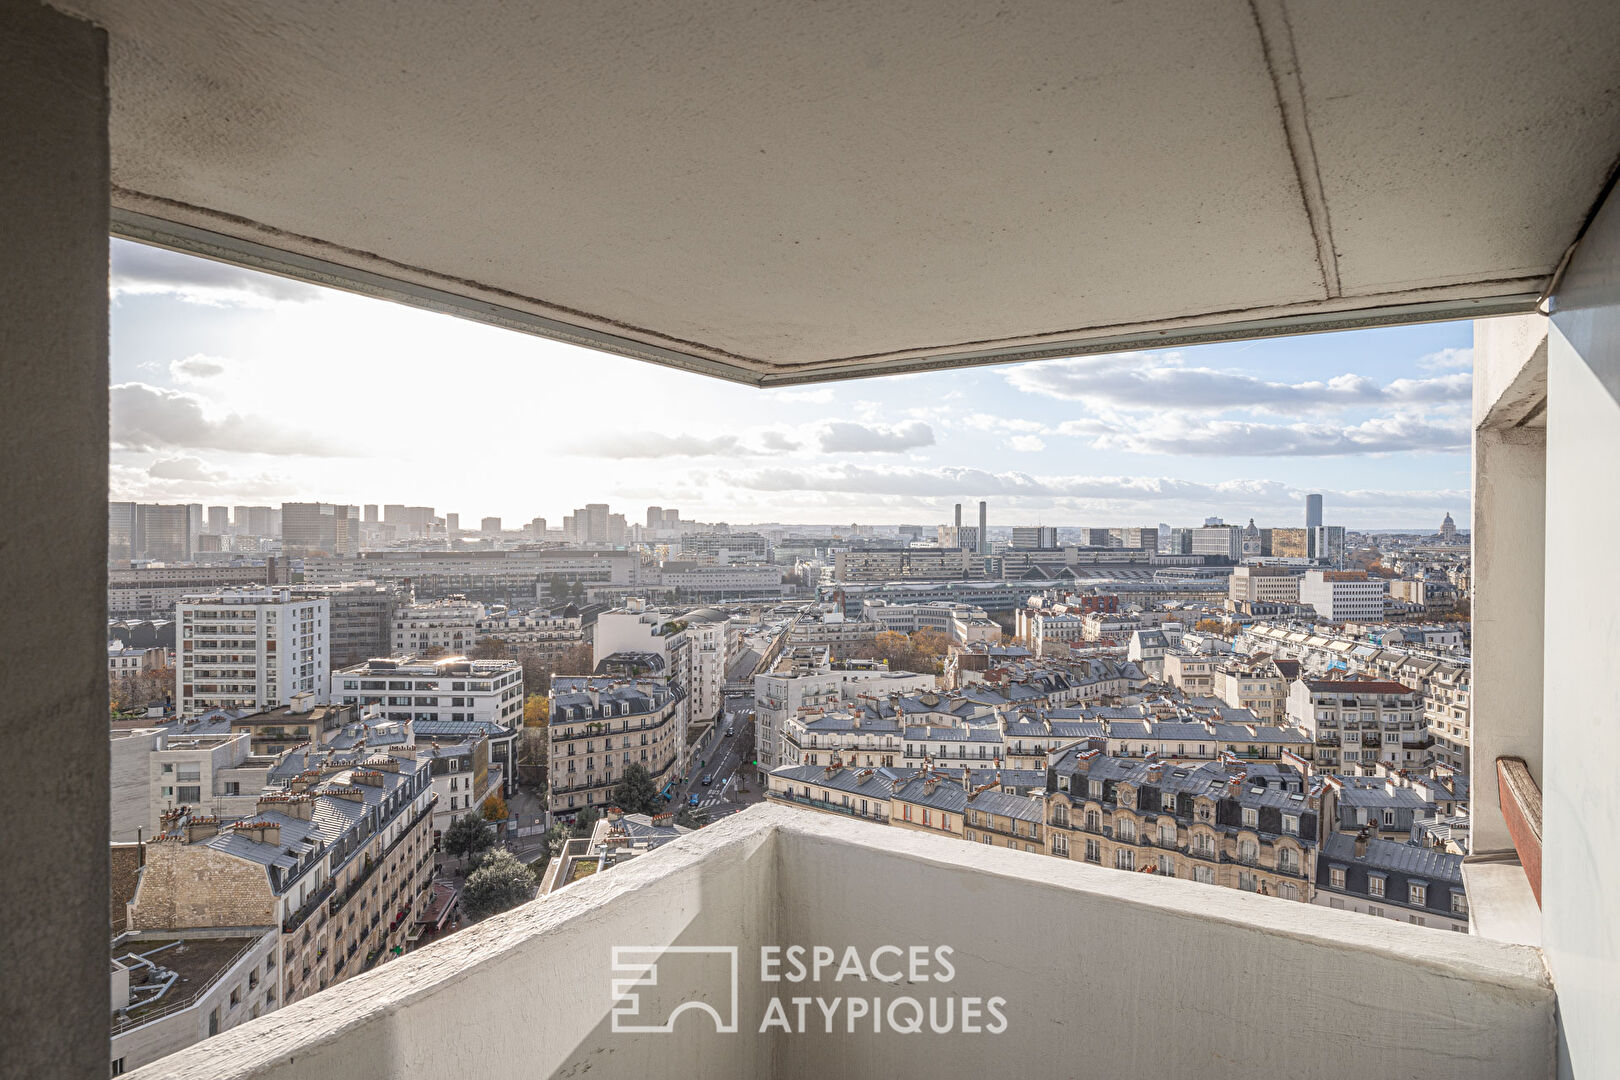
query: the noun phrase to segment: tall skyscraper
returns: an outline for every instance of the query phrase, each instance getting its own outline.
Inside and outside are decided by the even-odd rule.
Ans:
[[[1313,558],[1317,556],[1317,533],[1323,522],[1323,499],[1321,494],[1308,494],[1306,502],[1306,523],[1307,541],[1309,545],[1309,556]]]
[[[282,533],[284,553],[291,557],[318,555],[342,556],[359,554],[360,546],[360,508],[354,505],[314,503],[284,503],[282,507]]]
[[[663,508],[656,506],[648,506],[646,513],[646,528],[655,530],[663,527]]]
[[[956,503],[954,509],[954,527],[960,529],[962,525],[962,504]]]
[[[369,525],[374,525],[379,524],[379,509],[378,504],[365,504],[364,511],[363,523]]]
[[[192,555],[191,507],[186,505],[135,504],[134,557],[171,562],[188,562]]]
[[[136,504],[132,502],[108,502],[108,561],[126,561],[136,556]]]
[[[452,538],[458,535],[460,531],[459,518],[459,513],[446,512],[445,517],[445,524],[447,537]]]
[[[987,528],[987,501],[980,500],[979,509],[978,544],[978,555],[983,556],[988,556],[990,552]]]
[[[481,532],[487,534],[499,534],[502,530],[502,519],[499,517],[486,517],[481,519],[480,528]]]
[[[210,534],[219,535],[226,535],[229,531],[229,506],[208,506],[206,512],[206,520],[205,531]]]

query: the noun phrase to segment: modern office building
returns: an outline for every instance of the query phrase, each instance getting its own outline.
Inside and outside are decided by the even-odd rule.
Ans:
[[[390,588],[367,581],[321,585],[299,585],[293,587],[294,595],[302,597],[323,597],[329,602],[329,667],[334,670],[372,658],[392,655],[393,614],[396,606],[396,595]]]
[[[1328,622],[1362,621],[1374,622],[1383,620],[1389,584],[1385,579],[1369,575],[1364,571],[1351,571],[1312,569],[1305,572],[1300,580],[1298,602],[1314,607],[1319,617]]]
[[[282,530],[283,552],[289,557],[352,557],[358,555],[361,547],[360,528],[360,507],[351,505],[318,503],[283,503],[282,508]]]
[[[1039,550],[1052,550],[1058,547],[1056,526],[1016,526],[1012,528],[1011,546],[1016,549]]]
[[[1344,526],[1320,526],[1314,531],[1313,556],[1317,562],[1336,568],[1342,568],[1345,560],[1346,532]]]

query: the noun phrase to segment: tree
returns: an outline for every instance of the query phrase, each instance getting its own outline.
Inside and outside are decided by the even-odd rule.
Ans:
[[[505,659],[509,653],[507,644],[503,639],[496,637],[490,637],[477,642],[470,651],[470,657],[476,659]]]
[[[626,813],[656,814],[663,809],[664,803],[656,784],[645,766],[639,763],[634,763],[626,768],[621,778],[612,790],[609,800]]]
[[[495,834],[493,828],[478,813],[469,813],[454,820],[443,835],[442,842],[443,850],[453,857],[474,859],[495,845]]]
[[[571,648],[552,664],[552,672],[557,675],[591,675],[594,670],[594,659],[591,645],[581,644]]]
[[[501,793],[497,791],[491,794],[482,805],[482,817],[489,822],[502,822],[508,819],[508,807]]]
[[[1219,620],[1213,619],[1199,619],[1194,626],[1194,630],[1198,632],[1204,632],[1222,635],[1226,634],[1225,624]]]
[[[538,650],[530,648],[519,650],[516,657],[520,664],[526,693],[543,696],[547,694],[550,688],[552,662],[548,655]]]
[[[599,816],[599,812],[593,806],[585,806],[576,816],[572,831],[574,837],[585,837],[590,835]]]
[[[573,583],[571,589],[571,596],[575,599],[582,599],[585,595],[585,588],[582,582],[576,579]]]
[[[567,598],[568,585],[565,577],[559,573],[555,573],[550,576],[548,583],[548,591],[553,600],[559,602]]]
[[[523,716],[525,726],[545,728],[549,723],[549,697],[544,694],[530,694],[525,700]]]
[[[535,878],[531,870],[509,851],[502,849],[492,852],[466,880],[461,895],[461,907],[466,917],[476,920],[508,910],[532,898],[535,890]]]

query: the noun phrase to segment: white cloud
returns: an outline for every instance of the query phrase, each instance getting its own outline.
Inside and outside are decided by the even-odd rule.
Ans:
[[[702,457],[745,453],[735,435],[725,435],[708,438],[687,434],[670,435],[656,432],[628,431],[598,437],[570,446],[569,453],[581,456],[620,460],[627,459],[651,459],[671,457]]]
[[[935,437],[931,426],[920,421],[911,421],[892,426],[841,421],[829,421],[822,426],[818,436],[821,450],[828,453],[902,452],[906,450],[934,445]]]
[[[1020,435],[1011,437],[1008,441],[1009,448],[1017,452],[1028,453],[1040,452],[1045,449],[1046,445],[1043,439],[1034,435]]]
[[[198,458],[191,457],[157,459],[147,469],[147,476],[159,480],[180,480],[207,483],[217,483],[227,478],[228,474],[222,471],[210,468]]]
[[[223,374],[226,370],[226,361],[222,358],[213,357],[198,353],[172,361],[169,366],[170,375],[179,382],[199,382]]]
[[[1385,385],[1363,375],[1343,374],[1321,381],[1284,383],[1209,368],[1184,366],[1180,353],[1136,352],[1042,361],[1016,366],[1006,373],[1008,384],[1023,392],[1065,400],[1078,400],[1101,406],[1147,409],[1170,408],[1216,412],[1234,409],[1297,412],[1323,409],[1459,402],[1471,397],[1471,373],[1459,373],[1422,379],[1397,379]]]
[[[1065,434],[1088,435],[1093,449],[1145,454],[1219,456],[1331,456],[1423,452],[1457,452],[1469,447],[1469,422],[1461,417],[1426,418],[1415,414],[1399,414],[1373,418],[1358,424],[1346,425],[1307,421],[1289,424],[1268,424],[1239,420],[1208,419],[1186,412],[1157,414],[1136,420],[1065,422]]]
[[[772,452],[787,452],[799,449],[801,444],[781,432],[773,430],[768,430],[761,433],[759,437],[760,443],[764,450]]]
[[[1473,370],[1473,352],[1470,346],[1460,348],[1448,348],[1420,357],[1416,366],[1426,370],[1451,370],[1460,369]]]
[[[350,456],[354,451],[336,440],[286,427],[271,418],[231,413],[217,417],[210,415],[202,399],[194,394],[138,383],[126,383],[110,387],[111,440],[115,448],[135,450],[206,449],[248,453],[321,457]]]
[[[126,295],[170,295],[188,303],[212,306],[271,307],[278,304],[312,301],[322,294],[317,287],[277,276],[123,240],[114,240],[111,246],[110,289],[113,298]]]

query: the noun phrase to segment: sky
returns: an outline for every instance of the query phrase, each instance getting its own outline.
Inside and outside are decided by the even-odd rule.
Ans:
[[[1209,516],[1269,526],[1302,525],[1305,493],[1323,492],[1326,522],[1356,529],[1436,529],[1446,511],[1467,527],[1472,324],[1462,321],[885,377],[790,389],[761,390],[114,239],[111,296],[111,499],[259,506],[291,501],[428,505],[470,522],[498,515],[509,529],[541,516],[552,526],[585,502],[606,502],[635,522],[649,505],[679,508],[684,519],[746,523],[943,524],[955,504],[989,500],[991,525],[1199,525]]]

